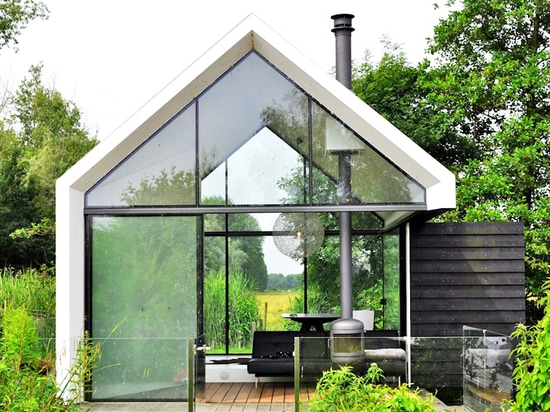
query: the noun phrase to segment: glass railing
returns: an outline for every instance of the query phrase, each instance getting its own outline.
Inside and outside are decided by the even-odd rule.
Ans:
[[[92,375],[91,401],[187,401],[193,394],[193,363],[193,348],[188,339],[156,338],[142,338],[138,339],[122,338],[109,338],[98,341],[101,347],[101,356]]]
[[[510,340],[505,336],[465,327],[464,336],[450,337],[417,337],[409,339],[381,334],[373,337],[355,338],[361,344],[348,344],[355,351],[345,355],[334,350],[341,346],[328,337],[303,337],[295,339],[295,411],[304,410],[307,402],[303,395],[305,391],[313,392],[317,381],[324,372],[343,364],[351,364],[356,374],[364,374],[372,363],[376,363],[383,371],[385,377],[380,383],[399,385],[407,383],[435,394],[437,398],[447,405],[463,405],[473,411],[500,411],[502,401],[512,397],[512,361],[510,357]],[[361,349],[355,350],[358,345]]]
[[[463,331],[463,405],[471,410],[496,411],[501,411],[500,406],[503,400],[511,399],[513,392],[513,382],[512,378],[513,368],[513,361],[510,356],[513,345],[508,336],[485,330],[464,326]]]

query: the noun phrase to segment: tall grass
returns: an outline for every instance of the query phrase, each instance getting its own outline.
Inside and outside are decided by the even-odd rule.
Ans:
[[[55,318],[55,278],[46,272],[40,272],[35,269],[28,269],[24,271],[16,271],[6,268],[0,271],[0,301],[4,303],[10,303],[16,306],[25,306],[30,314],[35,317],[44,318]],[[2,306],[0,313],[1,314],[4,308]]]
[[[302,292],[294,289],[293,291],[282,291],[264,292],[258,294],[258,308],[260,312],[261,320],[261,324],[257,326],[259,330],[287,330],[294,324],[298,325],[297,323],[282,317],[282,313],[288,313],[303,312],[303,309],[297,311],[293,309],[294,301]]]
[[[55,278],[46,272],[41,272],[35,269],[29,269],[22,271],[15,271],[12,269],[3,269],[0,273],[0,322],[2,321],[6,307],[11,307],[18,308],[23,306],[28,314],[34,319],[38,336],[41,340],[43,351],[47,351],[49,347],[53,347],[53,341],[55,337]]]
[[[229,312],[229,343],[230,351],[238,351],[243,348],[251,346],[252,332],[252,324],[259,322],[259,315],[257,304],[255,286],[249,279],[239,272],[229,274],[228,304]],[[205,278],[204,285],[205,331],[208,341],[213,349],[210,353],[223,351],[226,345],[225,326],[226,315],[225,311],[226,293],[226,280],[225,271],[221,271],[209,273]]]
[[[9,412],[32,411],[56,412],[79,411],[83,388],[100,354],[100,346],[91,344],[88,338],[82,340],[77,349],[77,358],[74,365],[68,373],[67,380],[58,386],[54,374],[55,356],[54,345],[48,343],[55,338],[55,279],[49,275],[32,269],[20,272],[4,269],[0,275],[0,410]]]

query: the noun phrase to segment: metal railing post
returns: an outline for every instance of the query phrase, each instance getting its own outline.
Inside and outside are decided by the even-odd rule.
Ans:
[[[189,338],[188,341],[188,350],[187,354],[188,372],[187,378],[188,388],[188,412],[194,412],[195,399],[194,388],[194,365],[195,345],[194,338]]]
[[[301,375],[300,370],[301,365],[300,364],[300,337],[295,337],[294,340],[294,384],[295,406],[295,412],[299,412],[300,402],[300,379]]]

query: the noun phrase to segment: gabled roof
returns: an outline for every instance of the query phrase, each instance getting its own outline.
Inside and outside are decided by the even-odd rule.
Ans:
[[[335,79],[319,68],[255,16],[251,14],[147,103],[141,109],[94,149],[57,181],[58,189],[70,189],[85,193],[124,159],[211,85],[250,51],[255,51],[302,89],[383,156],[425,189],[425,205],[412,209],[401,205],[394,208],[387,206],[376,212],[385,219],[385,227],[390,227],[421,211],[430,211],[451,209],[455,207],[455,179],[453,174]]]

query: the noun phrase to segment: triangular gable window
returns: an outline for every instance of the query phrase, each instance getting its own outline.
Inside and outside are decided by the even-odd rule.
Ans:
[[[250,52],[185,109],[177,115],[86,194],[86,207],[192,206],[311,205],[361,204],[366,205],[425,204],[425,189],[383,157],[364,140],[355,134],[255,52]]]

